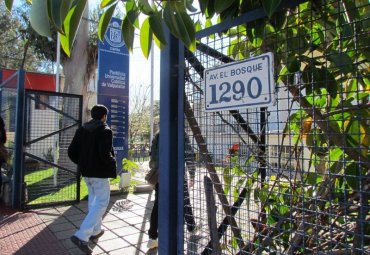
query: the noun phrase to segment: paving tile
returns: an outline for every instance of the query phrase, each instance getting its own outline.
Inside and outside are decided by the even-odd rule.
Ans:
[[[76,230],[76,227],[72,224],[68,222],[64,223],[58,224],[50,224],[48,225],[49,229],[55,233],[56,232],[58,232],[68,230]]]
[[[132,226],[128,226],[124,227],[115,229],[112,229],[112,233],[113,232],[120,237],[122,237],[126,235],[129,235],[136,234],[140,233],[140,230]]]
[[[95,242],[98,243],[99,243],[104,241],[118,238],[118,235],[113,232],[110,230],[105,230],[104,234]]]
[[[62,213],[62,215],[66,217],[66,216],[77,215],[82,213],[83,212],[79,209],[74,207],[71,207],[70,209]]]
[[[70,208],[74,206],[70,205],[68,206],[58,206],[54,208],[58,211],[58,212],[63,213],[66,211],[70,210]]]
[[[109,252],[109,255],[144,255],[147,254],[141,251],[142,250],[138,250],[136,249],[138,248],[130,246],[132,247],[128,247],[116,250]]]
[[[85,255],[85,253],[80,250],[80,249],[76,247],[76,248],[69,249],[68,251],[70,255]]]
[[[149,239],[148,235],[142,232],[138,233],[129,235],[124,235],[122,238],[131,244],[134,245],[140,244],[148,241]]]
[[[143,222],[148,221],[144,218],[139,216],[131,218],[129,218],[125,219],[127,218],[124,218],[124,221],[131,225],[135,225],[141,223],[145,223]]]
[[[80,214],[69,215],[65,216],[69,218],[67,219],[72,222],[74,221],[83,220],[86,216],[86,214],[84,213],[78,213]]]
[[[76,229],[68,229],[70,230],[59,231],[61,232],[56,232],[54,233],[55,237],[59,240],[64,240],[70,238],[76,231]]]
[[[102,254],[107,254],[104,250],[100,249],[102,248],[97,245],[91,245],[92,250],[93,248],[93,253],[92,253],[93,255]],[[129,255],[128,253],[127,255]]]
[[[120,219],[120,218],[112,214],[108,213],[104,216],[103,217],[103,222],[105,222],[116,221]]]
[[[137,228],[138,229],[142,232],[146,232],[145,233],[149,230],[150,224],[149,220],[148,222],[147,220],[146,223],[145,221],[143,225],[142,223],[133,225],[133,227]]]
[[[100,248],[106,252],[108,252],[122,248],[130,246],[130,244],[121,238],[115,238],[117,239],[113,239],[105,241],[99,242],[98,245]]]
[[[122,220],[116,220],[118,221],[103,222],[103,226],[104,226],[109,229],[115,229],[124,227],[129,225],[129,224]]]
[[[59,216],[61,217],[55,218],[57,219],[51,220],[43,221],[46,225],[59,224],[61,224],[69,222],[65,217]]]

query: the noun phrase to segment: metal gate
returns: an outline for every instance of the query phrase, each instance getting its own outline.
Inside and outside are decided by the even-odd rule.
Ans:
[[[80,196],[80,179],[77,173],[76,165],[71,162],[67,155],[67,149],[77,128],[81,126],[82,116],[82,96],[50,92],[30,90],[25,90],[25,103],[23,162],[23,179],[25,186],[25,195],[24,199],[25,207],[40,207],[61,204],[79,202]]]
[[[256,9],[234,20],[230,20],[199,32],[196,52],[185,52],[184,70],[185,86],[185,127],[196,155],[195,187],[189,191],[195,221],[202,231],[195,233],[184,232],[184,253],[193,254],[370,254],[370,208],[369,204],[370,188],[370,164],[369,59],[369,1],[282,1],[283,8],[272,17],[267,18],[264,11],[256,1]],[[271,51],[274,57],[275,90],[273,94],[277,102],[269,107],[210,112],[205,112],[204,86],[204,69],[214,67],[260,55]],[[235,86],[224,84],[214,84],[225,96],[238,98],[246,93],[239,83]]]

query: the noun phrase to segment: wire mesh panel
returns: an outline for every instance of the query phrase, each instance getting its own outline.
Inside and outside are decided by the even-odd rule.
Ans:
[[[16,111],[17,87],[18,77],[16,73],[3,82],[0,86],[0,105],[1,109],[0,114],[4,121],[7,138],[7,141],[5,145],[8,153],[8,158],[6,162],[1,167],[1,171],[7,178],[8,182],[2,186],[2,198],[5,204],[10,204],[11,183],[10,182],[13,170],[13,164],[15,129],[16,115]],[[5,178],[3,178],[3,182],[6,182]]]
[[[70,143],[76,130],[81,124],[81,97],[73,95],[27,90],[26,95],[25,147],[24,172],[24,180],[27,186],[28,196],[26,202],[28,207],[44,206],[59,203],[69,203],[79,200],[79,179],[77,172],[76,165],[71,162],[67,155],[67,150]]]
[[[293,8],[280,10],[270,18],[260,18],[237,25],[200,39],[195,53],[186,52],[185,71],[185,106],[186,128],[191,145],[196,153],[195,186],[188,191],[193,212],[186,211],[188,217],[193,214],[200,231],[185,232],[185,250],[187,254],[363,254],[370,253],[370,160],[369,61],[370,40],[369,21],[370,6],[368,1],[308,1]],[[204,81],[204,70],[229,63],[258,56],[270,51],[274,58],[275,89],[273,93],[277,103],[267,107],[253,107],[212,112],[205,112]],[[240,85],[225,91],[225,97],[244,95]],[[249,91],[255,94],[258,87],[252,84]],[[256,0],[255,9],[261,8]],[[223,76],[233,75],[229,72]]]

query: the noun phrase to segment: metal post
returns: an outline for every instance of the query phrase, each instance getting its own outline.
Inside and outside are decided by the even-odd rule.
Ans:
[[[153,140],[154,134],[154,128],[153,124],[154,118],[153,113],[154,115],[154,47],[153,47],[154,45],[152,41],[151,54],[151,59],[150,57],[151,63],[150,62],[151,69],[151,74],[150,78],[151,82],[150,101],[150,138],[149,142],[151,142]]]
[[[172,255],[178,252],[177,248],[178,218],[178,199],[177,194],[178,186],[178,168],[179,164],[178,157],[178,141],[179,129],[178,120],[184,116],[179,117],[178,109],[179,101],[178,103],[179,88],[178,83],[179,73],[179,41],[169,33],[169,31],[166,27],[166,33],[168,40],[168,45],[161,53],[161,71],[160,94],[161,98],[160,103],[160,121],[159,160],[160,169],[159,180],[159,244],[158,253],[162,255],[168,254]]]
[[[151,44],[151,48],[150,59],[151,60],[150,65],[151,74],[150,79],[151,83],[150,100],[150,138],[149,142],[150,144],[153,139],[154,135],[154,127],[153,123],[154,119],[153,113],[154,115],[154,44],[152,40]],[[151,3],[152,6],[154,4],[154,0],[152,0]]]
[[[14,157],[13,161],[12,194],[12,208],[21,208],[22,204],[23,178],[23,162],[24,158],[23,153],[24,126],[25,98],[25,87],[24,83],[25,79],[25,70],[19,70],[18,73],[17,91],[16,108],[16,127],[15,138]]]

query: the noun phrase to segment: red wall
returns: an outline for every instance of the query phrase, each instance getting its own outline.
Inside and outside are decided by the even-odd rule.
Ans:
[[[25,87],[28,89],[38,90],[49,91],[55,92],[56,90],[56,79],[55,75],[38,73],[26,72],[25,75]],[[17,71],[14,70],[4,69],[2,71],[2,81],[6,80]]]

